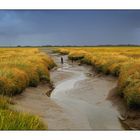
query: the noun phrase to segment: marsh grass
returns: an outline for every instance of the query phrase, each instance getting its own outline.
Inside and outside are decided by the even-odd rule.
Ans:
[[[41,120],[36,116],[26,113],[19,112],[12,110],[9,106],[12,102],[10,97],[14,95],[19,94],[27,87],[29,86],[36,87],[40,81],[50,82],[50,78],[49,71],[51,68],[55,66],[55,64],[51,58],[47,55],[43,53],[42,53],[36,48],[1,48],[0,51],[0,130],[46,130],[47,126],[43,124]]]
[[[81,47],[77,48],[60,48],[55,52],[59,52],[63,54],[65,53],[69,55],[69,59],[78,60],[79,60],[83,63],[89,64],[95,67],[97,71],[101,72],[105,74],[110,74],[114,76],[118,76],[119,77],[118,84],[118,94],[122,96],[126,101],[129,107],[140,107],[140,48],[136,47],[130,48],[132,47],[92,47],[85,47],[79,48]]]
[[[45,54],[40,52],[37,48],[21,48],[3,49],[4,48],[0,49],[0,94],[12,96],[13,95],[20,94],[25,88],[29,86],[36,87],[41,80],[42,82],[42,80],[47,82],[51,80],[50,79],[49,71],[55,64],[51,58]]]
[[[23,113],[15,111],[9,108],[10,104],[12,104],[11,98],[4,96],[0,96],[0,130],[46,130],[47,128],[47,126],[43,124],[43,123],[38,117],[27,113]]]
[[[25,113],[18,112],[6,109],[2,109],[1,111],[0,109],[0,130],[46,130],[47,128],[41,121],[37,116],[35,116]]]

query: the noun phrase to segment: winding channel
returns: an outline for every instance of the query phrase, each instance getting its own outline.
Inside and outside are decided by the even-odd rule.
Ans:
[[[64,112],[69,116],[69,118],[74,124],[78,130],[122,130],[124,129],[119,120],[119,113],[117,110],[107,98],[109,93],[112,89],[116,87],[117,83],[117,79],[113,77],[109,76],[106,76],[98,75],[94,72],[90,66],[81,66],[77,64],[73,63],[68,60],[67,56],[63,56],[64,60],[64,64],[60,64],[60,55],[54,54],[51,54],[58,66],[59,67],[55,70],[51,72],[51,78],[56,88],[52,91],[51,96],[51,100],[52,100],[56,103],[63,108]]]

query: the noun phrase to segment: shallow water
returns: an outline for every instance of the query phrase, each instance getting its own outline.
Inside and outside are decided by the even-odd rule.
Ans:
[[[71,120],[72,121],[73,121],[75,125],[80,126],[79,130],[122,130],[124,129],[121,124],[118,118],[119,114],[117,110],[111,103],[107,98],[110,91],[115,87],[117,83],[117,79],[112,77],[104,76],[99,76],[95,74],[90,66],[80,66],[74,63],[74,64],[68,61],[67,56],[64,56],[64,65],[60,64],[60,56],[58,55],[53,55],[53,57],[58,65],[58,69],[52,72],[51,73],[51,78],[54,83],[55,87],[51,94],[51,99],[61,106],[68,115]]]

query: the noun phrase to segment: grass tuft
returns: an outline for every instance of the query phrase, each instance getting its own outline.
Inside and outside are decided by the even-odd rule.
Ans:
[[[8,49],[1,48],[0,51],[0,94],[5,95],[11,96],[13,95],[20,94],[25,88],[29,86],[36,87],[40,81],[46,81],[46,82],[50,81],[50,77],[49,72],[50,69],[55,66],[55,64],[51,58],[47,55],[43,53],[42,53],[36,48],[11,48],[13,49],[7,48]]]

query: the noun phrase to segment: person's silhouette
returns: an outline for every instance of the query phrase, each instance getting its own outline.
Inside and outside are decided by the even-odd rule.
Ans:
[[[61,64],[63,64],[63,57],[61,57]]]

